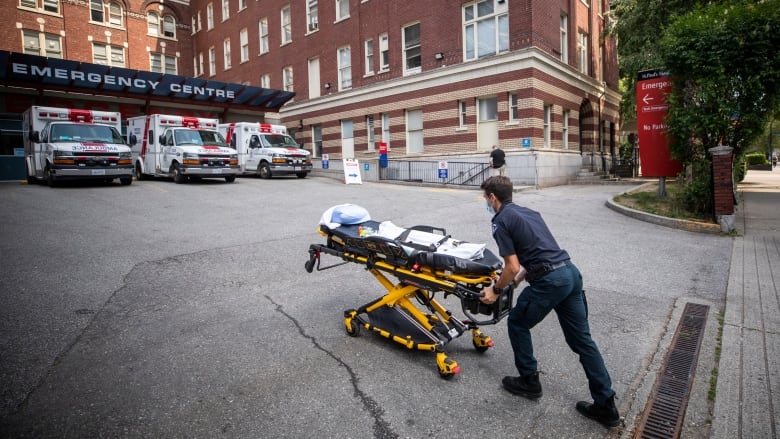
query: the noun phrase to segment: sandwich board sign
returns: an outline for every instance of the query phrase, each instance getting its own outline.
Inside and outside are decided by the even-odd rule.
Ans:
[[[362,184],[361,173],[358,160],[349,158],[343,158],[343,167],[345,179],[344,178],[345,184]]]

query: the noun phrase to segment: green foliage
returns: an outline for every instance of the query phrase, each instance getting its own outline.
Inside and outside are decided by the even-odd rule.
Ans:
[[[666,29],[660,43],[664,66],[672,74],[673,90],[669,98],[669,113],[667,123],[672,142],[672,152],[675,157],[687,163],[705,157],[707,149],[724,143],[734,148],[734,154],[739,156],[750,142],[760,135],[769,116],[780,104],[780,40],[780,34],[774,30],[780,28],[780,0],[768,0],[761,2],[750,1],[717,3],[697,7],[689,13],[675,18]]]
[[[713,199],[711,169],[711,162],[705,158],[694,162],[689,166],[690,174],[685,180],[685,184],[681,191],[675,195],[675,200],[685,209],[703,216],[710,215],[711,217],[714,208],[713,203]]]
[[[738,183],[744,180],[747,171],[747,167],[744,156],[737,156],[734,162],[734,170],[733,168],[734,176],[734,182]]]
[[[764,153],[751,153],[745,155],[745,160],[748,166],[751,165],[765,165],[770,163]]]

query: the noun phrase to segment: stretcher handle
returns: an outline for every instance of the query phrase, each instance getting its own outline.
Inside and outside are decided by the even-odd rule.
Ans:
[[[451,236],[446,234],[446,229],[438,227],[423,225],[417,225],[406,229],[403,233],[396,238],[396,240],[399,244],[413,247],[419,249],[433,252]],[[419,231],[427,233],[442,235],[442,238],[437,242],[426,246],[407,242],[406,241],[409,235],[413,231]]]

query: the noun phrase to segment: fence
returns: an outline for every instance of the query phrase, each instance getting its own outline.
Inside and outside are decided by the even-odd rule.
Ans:
[[[489,164],[482,162],[457,162],[447,161],[446,177],[442,179],[443,170],[439,168],[441,161],[403,160],[389,160],[386,168],[380,168],[379,175],[380,180],[400,181],[468,186],[480,186],[484,180],[489,177]]]

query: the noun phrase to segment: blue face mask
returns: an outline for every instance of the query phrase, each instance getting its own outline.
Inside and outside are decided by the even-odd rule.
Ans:
[[[496,214],[496,212],[493,208],[489,203],[488,200],[485,200],[485,208],[486,210],[491,216]]]

